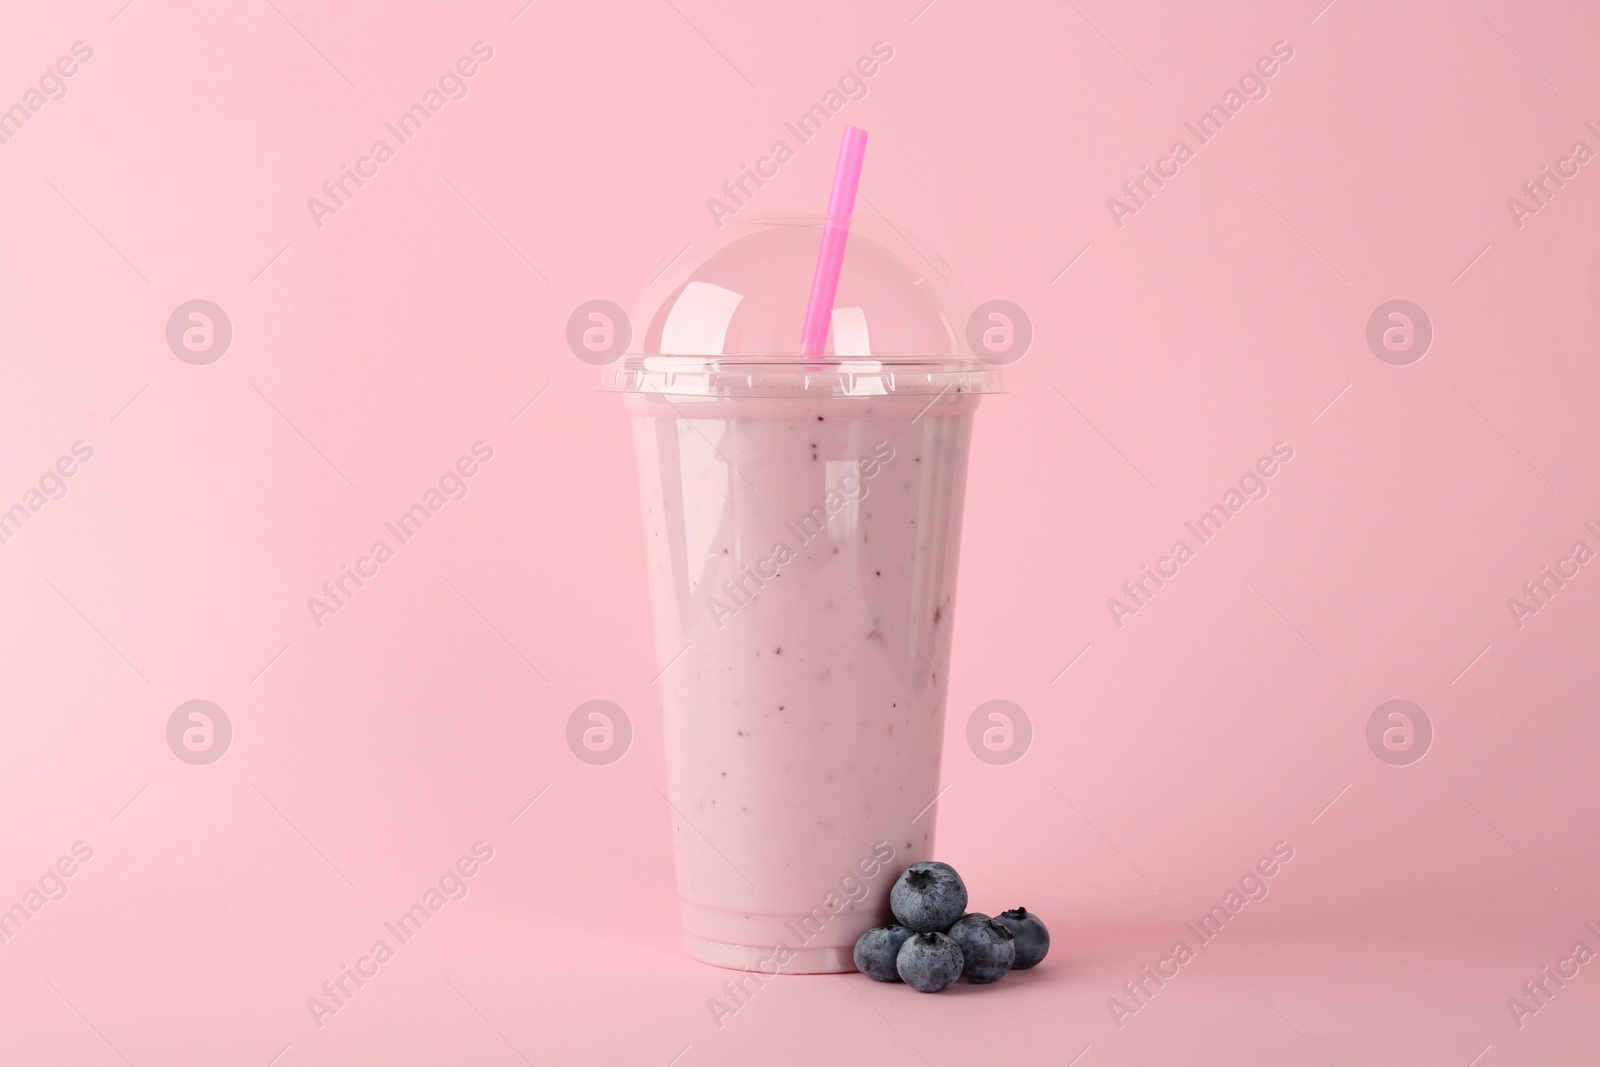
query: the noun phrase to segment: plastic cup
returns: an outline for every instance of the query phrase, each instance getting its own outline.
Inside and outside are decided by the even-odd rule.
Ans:
[[[794,974],[852,970],[852,945],[863,931],[888,920],[888,891],[903,867],[933,854],[968,448],[979,397],[998,388],[997,369],[963,351],[966,302],[941,261],[873,219],[856,219],[836,298],[830,353],[802,358],[796,350],[822,219],[756,220],[685,260],[643,299],[641,350],[608,370],[606,384],[624,394],[634,431],[644,517],[678,887],[689,954],[722,967]]]

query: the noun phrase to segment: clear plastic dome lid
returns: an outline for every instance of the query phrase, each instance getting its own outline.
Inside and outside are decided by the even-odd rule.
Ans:
[[[973,306],[951,270],[937,254],[901,228],[881,217],[858,215],[852,218],[825,351],[816,356],[801,356],[801,334],[826,217],[820,216],[733,220],[712,239],[685,248],[646,289],[635,306],[633,343],[626,358],[606,370],[605,385],[614,390],[702,396],[828,395],[849,396],[998,391],[999,367],[971,352],[965,327]]]

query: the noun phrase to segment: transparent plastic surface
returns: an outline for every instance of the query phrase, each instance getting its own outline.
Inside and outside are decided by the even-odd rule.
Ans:
[[[685,249],[645,291],[635,308],[635,350],[604,375],[607,388],[682,397],[860,397],[995,392],[1000,384],[998,368],[969,352],[964,329],[972,304],[946,263],[904,230],[876,216],[853,218],[825,353],[807,360],[797,354],[824,217],[756,218],[731,222],[714,238]]]
[[[724,967],[793,973],[850,970],[855,938],[886,919],[889,888],[905,865],[932,857],[968,449],[977,406],[999,383],[999,370],[965,350],[969,303],[944,262],[884,221],[858,218],[852,225],[826,352],[806,359],[798,351],[823,219],[752,220],[734,225],[703,248],[690,247],[666,267],[635,308],[635,350],[605,373],[632,416],[643,509],[680,911],[689,954]]]

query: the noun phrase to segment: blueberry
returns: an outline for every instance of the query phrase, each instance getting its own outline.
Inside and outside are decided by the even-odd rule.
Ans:
[[[982,984],[996,981],[1013,967],[1015,956],[1015,941],[1009,929],[988,916],[980,913],[968,913],[951,926],[948,935],[960,947],[964,961],[963,976],[972,982]]]
[[[918,991],[928,993],[940,992],[954,982],[963,970],[963,958],[961,948],[946,934],[935,932],[917,933],[903,943],[896,957],[896,969],[902,980]]]
[[[958,873],[946,863],[926,861],[913,864],[905,870],[892,888],[890,899],[893,914],[899,923],[919,933],[946,930],[964,913],[968,900],[967,890]]]
[[[1016,948],[1015,969],[1025,969],[1033,967],[1045,958],[1050,946],[1050,934],[1037,915],[1019,907],[1002,913],[995,920],[1005,926],[1014,935]]]
[[[905,941],[914,935],[914,931],[898,925],[869,929],[856,942],[853,955],[855,965],[858,971],[877,981],[886,982],[896,982],[900,980],[896,967],[897,954]]]

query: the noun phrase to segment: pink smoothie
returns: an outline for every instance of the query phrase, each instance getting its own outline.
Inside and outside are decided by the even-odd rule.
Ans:
[[[727,967],[795,973],[850,970],[853,943],[864,930],[888,920],[888,890],[905,865],[932,856],[967,453],[977,395],[954,388],[941,397],[926,375],[900,396],[889,374],[886,395],[836,395],[852,386],[815,387],[825,374],[775,384],[772,396],[669,396],[642,390],[628,395],[636,437],[657,648],[661,696],[678,886],[688,949],[696,958]]]

